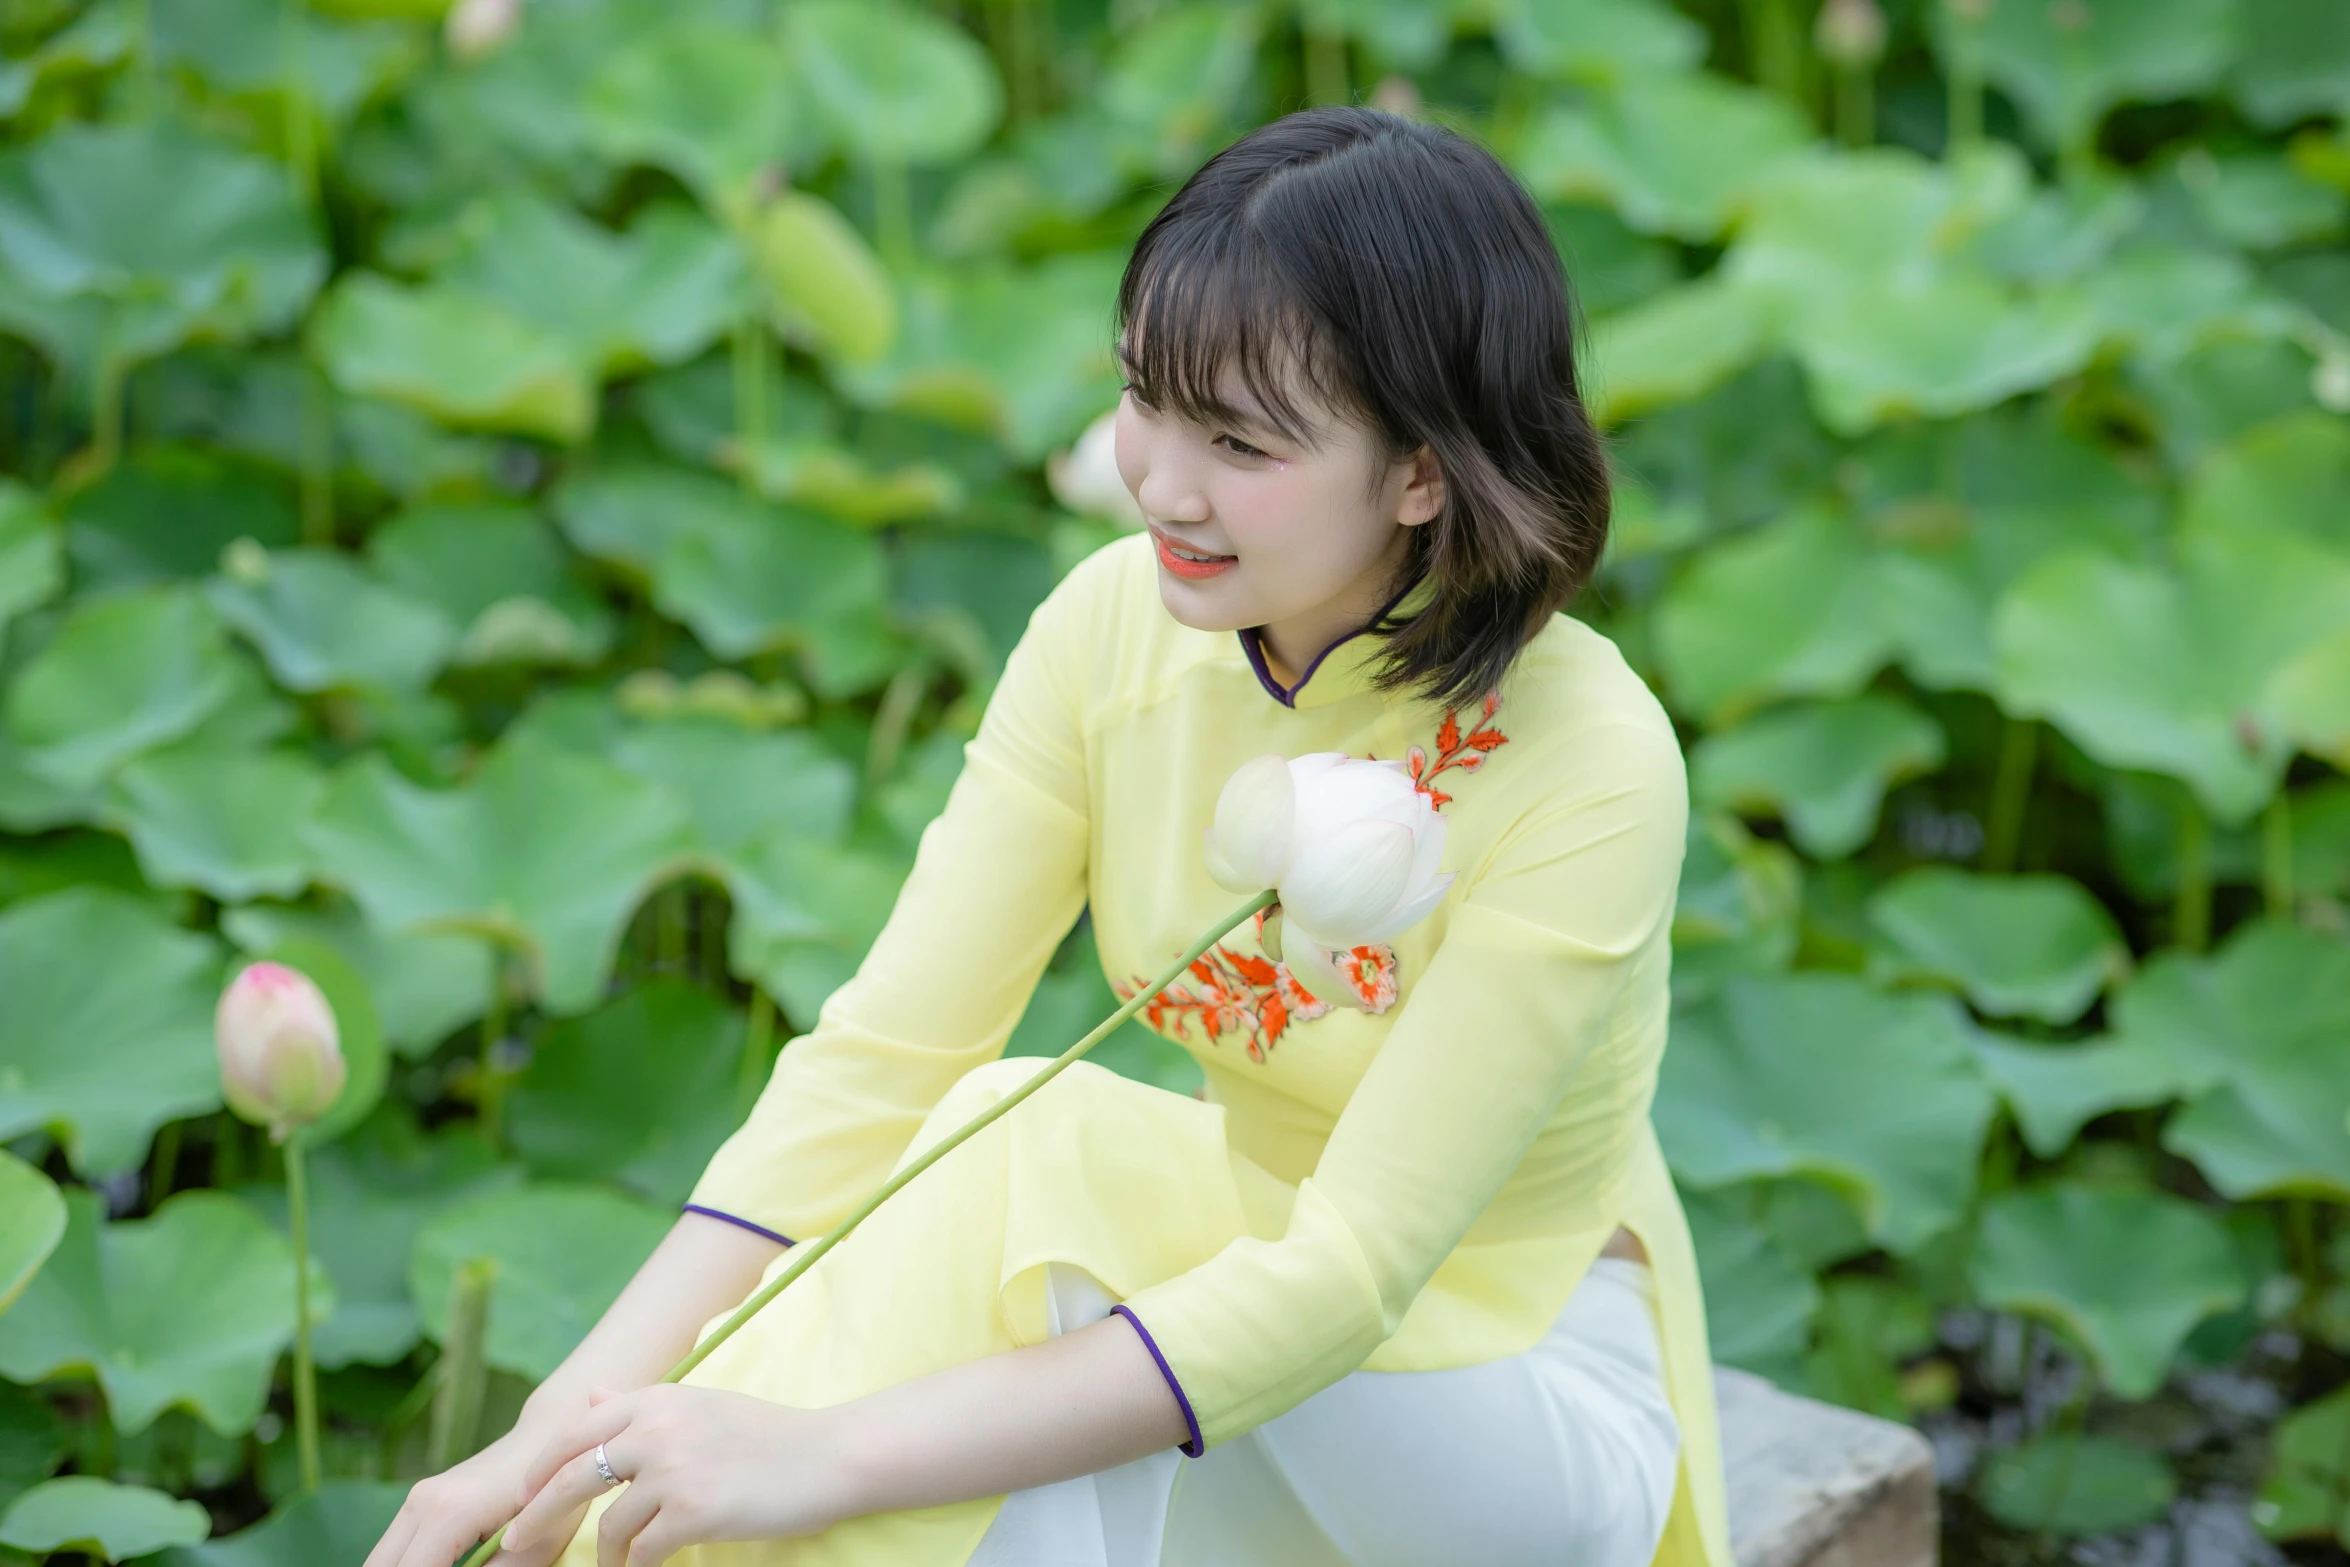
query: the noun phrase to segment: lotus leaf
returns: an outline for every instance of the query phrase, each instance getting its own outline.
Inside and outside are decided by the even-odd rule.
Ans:
[[[488,1005],[493,950],[480,939],[459,935],[384,933],[371,926],[354,911],[325,913],[256,904],[223,912],[222,931],[248,954],[258,957],[297,936],[334,946],[364,980],[390,1050],[410,1058],[426,1055],[459,1025],[483,1014]]]
[[[310,1161],[311,1240],[317,1263],[333,1284],[333,1310],[313,1324],[313,1350],[320,1366],[396,1365],[417,1345],[423,1331],[407,1278],[416,1236],[436,1215],[475,1197],[512,1189],[523,1183],[521,1168],[502,1162],[468,1125],[423,1135],[404,1115],[380,1113],[350,1137],[313,1152]],[[283,1187],[246,1187],[238,1193],[282,1232],[288,1224]]]
[[[1790,344],[1810,376],[1815,406],[1829,428],[1852,435],[1895,417],[1921,415],[1945,417],[1991,406],[2083,368],[2097,344],[2096,319],[2085,301],[2066,294],[2017,299],[1986,279],[1959,273],[1929,281],[1860,287],[1845,298],[1840,309],[1811,317],[1799,327]]]
[[[2240,0],[2230,90],[2255,123],[2278,128],[2311,115],[2331,112],[2350,96],[2350,17],[2328,0]]]
[[[466,786],[445,792],[422,789],[395,774],[380,752],[367,753],[340,771],[304,834],[324,879],[347,887],[374,924],[388,932],[469,932],[524,954],[531,992],[558,1014],[584,1010],[596,1001],[623,927],[644,892],[664,879],[688,847],[686,810],[671,794],[604,763],[537,744],[501,745]]]
[[[2127,975],[2130,954],[2113,919],[2079,883],[2057,875],[1989,877],[1945,866],[1911,870],[1889,883],[1872,898],[1868,915],[1881,940],[1870,953],[1870,972],[1884,978],[1932,980],[1959,988],[1978,1011],[2000,1017],[2027,1016],[2058,1025],[2076,1020],[2110,984]]]
[[[56,1186],[37,1168],[0,1149],[0,1312],[5,1312],[56,1247],[65,1230],[66,1215],[63,1199]]]
[[[281,168],[157,116],[118,125],[64,124],[37,143],[0,152],[0,324],[35,342],[78,384],[92,387],[109,363],[119,368],[163,353],[197,337],[240,340],[287,326],[315,292],[328,264],[307,215],[295,204]]]
[[[511,1142],[535,1172],[552,1177],[609,1180],[658,1202],[675,1206],[686,1198],[712,1154],[740,1120],[735,1088],[742,1057],[743,1016],[706,990],[664,978],[643,984],[594,1012],[558,1024],[535,1042],[532,1063],[511,1090],[508,1112]]]
[[[204,575],[218,566],[224,548],[240,537],[271,548],[295,544],[300,526],[291,499],[280,484],[251,465],[229,462],[195,447],[143,447],[71,498],[66,507],[67,549],[78,591],[89,593]]]
[[[2159,1388],[2181,1343],[2198,1321],[2242,1302],[2249,1286],[2223,1221],[2203,1206],[2149,1191],[2063,1183],[2012,1192],[1986,1203],[1971,1267],[1974,1285],[1987,1304],[2039,1317],[2058,1326],[2086,1352],[2109,1387],[2122,1398],[2146,1398]]]
[[[2293,313],[2279,300],[2260,289],[2248,264],[2236,255],[2194,245],[2142,239],[2123,246],[2081,282],[2081,293],[2104,338],[2143,358],[2176,360],[2203,343],[2249,333],[2282,333],[2291,329]]]
[[[399,1482],[326,1479],[316,1491],[296,1495],[262,1522],[240,1532],[199,1545],[166,1551],[154,1567],[339,1567],[362,1560],[383,1535],[405,1498],[407,1487]]]
[[[875,162],[926,165],[951,162],[975,151],[1003,114],[1002,91],[990,60],[966,32],[900,0],[805,0],[790,11],[786,35],[797,77],[833,136],[858,156]]]
[[[345,554],[324,548],[272,552],[259,582],[221,575],[206,584],[216,610],[255,644],[281,685],[304,692],[367,687],[389,692],[410,691],[429,683],[449,655],[458,633],[440,609],[384,584]]]
[[[794,1022],[811,1027],[825,998],[851,975],[887,919],[905,875],[907,866],[864,850],[810,842],[792,833],[772,833],[749,846],[729,870],[728,887],[734,906],[728,932],[730,970],[770,991]]]
[[[1251,76],[1265,19],[1252,8],[1209,3],[1185,3],[1162,7],[1117,41],[1109,59],[1098,99],[1101,110],[1137,149],[1132,161],[1146,174],[1177,179],[1201,162],[1218,141],[1216,133],[1231,123],[1235,106]],[[1065,143],[1071,154],[1065,161],[1091,182],[1100,180],[1102,135],[1079,120]],[[1118,192],[1114,183],[1093,198],[1096,209]],[[1063,170],[1056,167],[1049,189],[1065,182]]]
[[[826,354],[857,363],[873,362],[886,353],[897,331],[897,306],[890,279],[872,249],[836,207],[804,192],[784,191],[759,212],[751,232],[752,252],[774,316],[782,327]]]
[[[2170,166],[2204,224],[2218,238],[2254,250],[2328,237],[2342,224],[2345,205],[2343,196],[2283,157],[2269,152],[2218,152],[2199,147],[2184,153]]]
[[[582,468],[568,475],[551,496],[555,517],[569,540],[584,553],[625,569],[640,581],[650,581],[669,547],[699,534],[739,523],[748,505],[738,485],[705,471],[651,461]]]
[[[0,1511],[22,1491],[50,1476],[74,1446],[67,1426],[45,1399],[10,1383],[0,1382]]]
[[[2182,526],[2224,536],[2246,527],[2282,529],[2350,555],[2350,508],[2343,500],[2350,492],[2350,427],[2338,416],[2311,410],[2259,424],[2206,453],[2198,464],[2183,504]]]
[[[697,192],[713,212],[737,227],[747,214],[760,177],[781,167],[795,150],[800,94],[782,55],[762,30],[689,17],[668,19],[607,53],[585,88],[579,110],[590,142],[609,159],[663,167]],[[731,257],[720,275],[733,286]]]
[[[364,103],[411,74],[425,54],[421,39],[409,28],[377,22],[350,25],[318,18],[306,9],[290,22],[274,0],[180,0],[153,15],[153,46],[160,57],[190,68],[214,89],[240,94],[285,92],[289,84],[332,125],[345,123]],[[287,70],[287,28],[295,28],[293,73]]]
[[[626,771],[667,788],[687,805],[697,848],[722,863],[772,832],[786,832],[814,842],[838,842],[847,828],[857,789],[854,769],[804,732],[754,733],[720,719],[687,716],[628,726],[613,736],[606,755]]]
[[[561,337],[495,303],[446,287],[406,287],[367,273],[351,273],[338,282],[309,320],[309,351],[342,391],[357,396],[380,397],[405,405],[453,427],[515,432],[567,443],[583,441],[593,430],[596,412],[594,378]]]
[[[1734,1187],[1722,1191],[1690,1194],[1685,1204],[1707,1302],[1709,1344],[1715,1360],[1784,1382],[1795,1379],[1811,1340],[1811,1328],[1821,1302],[1821,1291],[1812,1274],[1751,1216],[1760,1188]]]
[[[77,886],[0,909],[0,992],[10,999],[0,1023],[0,1137],[41,1128],[59,1140],[77,1172],[107,1174],[135,1166],[153,1130],[167,1121],[217,1107],[220,1101],[212,1038],[212,1012],[219,975],[218,951],[210,940],[174,927],[146,905],[121,892]]]
[[[2040,1044],[1985,1034],[1976,1043],[1978,1057],[2015,1116],[2026,1145],[2040,1158],[2052,1159],[2062,1154],[2085,1123],[2111,1110],[2161,1105],[2180,1091],[2178,1071],[2165,1053],[2127,1040],[2098,1040],[2067,1044]]]
[[[820,639],[828,629],[877,613],[884,591],[885,567],[881,549],[869,534],[817,514],[741,497],[734,505],[707,518],[700,529],[670,543],[656,567],[655,600],[663,610],[688,625],[711,652],[726,660]]]
[[[4,635],[10,619],[46,602],[64,583],[63,554],[60,535],[33,492],[12,480],[0,479],[0,635]]]
[[[1967,25],[1939,16],[1948,53],[1952,27],[1968,27],[1985,75],[2013,97],[2048,140],[2064,148],[2086,145],[2106,111],[2122,103],[2188,97],[2213,87],[2230,62],[2235,36],[2229,0],[2078,0],[2073,5],[2015,4],[1987,8],[1980,20]]]
[[[1754,88],[1704,73],[1647,77],[1616,90],[1601,89],[1584,105],[1553,104],[1536,119],[1516,160],[1518,171],[1538,194],[1551,199],[1590,197],[1609,202],[1634,229],[1701,241],[1718,236],[1754,185],[1808,143],[1807,128],[1784,101]]]
[[[1725,275],[1804,314],[1831,314],[1841,295],[1858,284],[1925,280],[1964,267],[1968,242],[2019,212],[2029,178],[2011,151],[1982,147],[1941,165],[1899,148],[1881,147],[1838,156],[1818,150],[1780,165],[1752,186]]]
[[[2074,1535],[2108,1535],[2156,1521],[2167,1513],[2177,1485],[2165,1462],[2155,1454],[2112,1437],[2049,1432],[1992,1458],[1982,1473],[1983,1506],[1998,1520],[2017,1530]]]
[[[1587,396],[1602,421],[1613,422],[1702,396],[1760,357],[1773,339],[1767,301],[1711,276],[1657,295],[1606,320],[1597,330],[1591,352]]]
[[[299,827],[325,790],[321,770],[304,753],[181,745],[146,754],[118,773],[114,785],[116,808],[148,880],[159,886],[198,888],[228,903],[267,895],[292,897],[308,884],[307,859],[300,846]]]
[[[1451,39],[1452,18],[1445,6],[1428,4],[1423,0],[1328,0],[1319,25],[1332,28],[1361,43],[1370,57],[1397,67],[1426,68],[1440,61]]]
[[[1797,946],[1802,902],[1802,863],[1783,843],[1755,838],[1734,817],[1702,811],[1692,812],[1673,920],[1673,984],[1677,1000],[1696,1001],[1724,974],[1780,971],[1790,966]]]
[[[0,1322],[0,1374],[25,1382],[67,1371],[91,1371],[106,1394],[110,1420],[125,1435],[142,1430],[166,1407],[185,1405],[223,1435],[250,1431],[266,1401],[273,1366],[294,1332],[294,1261],[290,1246],[247,1206],[217,1191],[186,1191],[166,1200],[150,1219],[105,1223],[95,1194],[76,1189],[67,1194],[68,1227],[56,1254]]]
[[[1704,29],[1659,0],[1605,0],[1569,6],[1537,0],[1508,0],[1496,8],[1495,35],[1506,59],[1518,69],[1536,76],[1613,82],[1687,70],[1701,63],[1709,45]]]
[[[117,7],[90,7],[27,54],[0,64],[0,118],[18,115],[43,87],[61,87],[73,79],[103,72],[120,64],[132,50],[133,34],[130,15]]]
[[[1034,541],[1011,534],[964,532],[923,542],[901,555],[896,602],[915,623],[941,614],[960,618],[986,657],[985,668],[972,672],[992,681],[1028,623],[1030,615],[1052,589],[1055,579],[1048,553]]]
[[[2263,1533],[2273,1539],[2332,1538],[2350,1546],[2350,1386],[2295,1411],[2275,1427],[2267,1473],[2252,1512]]]
[[[6,728],[27,770],[65,791],[86,791],[139,753],[187,736],[226,707],[239,690],[238,662],[217,619],[202,599],[183,586],[113,594],[76,607],[46,646],[19,672],[6,694]]]
[[[1994,631],[2002,703],[2013,713],[2048,718],[2092,756],[2110,766],[2160,771],[2187,782],[2221,823],[2241,822],[2267,801],[2291,751],[2263,700],[2263,687],[2281,664],[2332,628],[2350,624],[2350,560],[2289,535],[2241,529],[2222,537],[2200,529],[2179,542],[2179,571],[2127,564],[2097,553],[2071,551],[2046,559],[2018,582],[1999,611]]]
[[[110,1564],[149,1554],[166,1547],[193,1544],[209,1536],[212,1519],[201,1503],[176,1499],[164,1492],[87,1475],[75,1475],[46,1481],[19,1496],[0,1516],[0,1544],[34,1552],[87,1551]]]
[[[2291,839],[2293,886],[2302,893],[2350,895],[2350,780],[2333,779],[2296,792],[2288,800],[2287,825]]]
[[[1767,1176],[1806,1174],[1852,1197],[1875,1239],[1899,1252],[1913,1249],[1956,1221],[1964,1209],[1994,1098],[1970,1049],[1972,1029],[1954,1002],[1938,996],[1886,994],[1851,975],[1804,973],[1778,976],[1726,977],[1708,998],[1680,1012],[1662,1070],[1654,1113],[1658,1131],[1677,1175],[1699,1189]]]
[[[1902,1363],[1932,1348],[1936,1339],[1933,1306],[1913,1288],[1889,1278],[1845,1275],[1826,1280],[1815,1329],[1816,1343],[1805,1364],[1805,1385],[1812,1396],[1892,1420],[1906,1420],[1911,1413],[1900,1375]]]
[[[430,604],[460,630],[454,658],[463,665],[503,662],[590,664],[601,658],[612,640],[611,614],[572,576],[570,560],[552,529],[536,515],[521,507],[441,504],[414,509],[371,533],[368,553],[386,582],[420,602]]]
[[[412,1294],[428,1335],[438,1341],[445,1330],[450,1280],[458,1264],[474,1257],[488,1257],[497,1264],[483,1352],[489,1365],[538,1381],[550,1375],[592,1326],[667,1232],[675,1217],[670,1211],[603,1188],[546,1183],[474,1198],[435,1217],[417,1237],[409,1275]]]
[[[1852,853],[1873,837],[1885,790],[1894,782],[1938,768],[1946,750],[1940,729],[1929,716],[1890,697],[1867,695],[1845,702],[1796,704],[1769,711],[1703,740],[1692,757],[1691,785],[1694,799],[1713,808],[1768,812],[1784,819],[1794,840],[1814,858],[1833,859]]]
[[[2263,693],[2265,703],[2276,712],[2281,728],[2299,748],[2332,761],[2338,767],[2350,767],[2350,625],[2345,625],[2289,658],[2274,674]]]

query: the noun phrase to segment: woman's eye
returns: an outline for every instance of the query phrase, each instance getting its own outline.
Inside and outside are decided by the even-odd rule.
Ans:
[[[1260,458],[1268,455],[1260,449],[1234,436],[1226,434],[1215,437],[1215,441],[1236,455],[1251,458]]]

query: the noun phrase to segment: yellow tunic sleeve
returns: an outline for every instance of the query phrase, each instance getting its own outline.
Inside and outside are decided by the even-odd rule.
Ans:
[[[883,929],[855,975],[825,1002],[815,1028],[785,1049],[749,1117],[714,1154],[687,1203],[783,1237],[805,1238],[830,1230],[886,1179],[934,1104],[971,1068],[999,1056],[1041,973],[1084,902],[1089,834],[1083,716],[1074,675],[1088,666],[1086,643],[1101,609],[1104,562],[1089,561],[1072,572],[1036,612],[1004,669],[942,813],[923,831],[913,868]]]
[[[1600,1041],[1641,1024],[1625,996],[1630,969],[1669,923],[1683,844],[1687,792],[1679,750],[1668,729],[1614,720],[1577,730],[1545,768],[1543,794],[1474,871],[1439,945],[1338,1121],[1313,1174],[1301,1184],[1286,1232],[1277,1240],[1240,1238],[1201,1266],[1132,1295],[1124,1306],[1153,1342],[1208,1446],[1264,1423],[1355,1369],[1396,1329],[1415,1296],[1511,1174]]]

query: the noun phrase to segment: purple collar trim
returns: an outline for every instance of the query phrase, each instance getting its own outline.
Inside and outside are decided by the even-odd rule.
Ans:
[[[1261,627],[1242,628],[1236,634],[1252,669],[1264,690],[1284,707],[1295,708],[1297,696],[1334,652],[1349,642],[1384,629],[1391,613],[1418,584],[1416,578],[1386,602],[1365,624],[1333,641],[1316,656],[1293,686],[1284,687],[1270,672],[1264,649]]]

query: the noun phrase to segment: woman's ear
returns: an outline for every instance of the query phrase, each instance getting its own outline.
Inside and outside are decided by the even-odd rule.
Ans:
[[[1397,503],[1396,519],[1402,526],[1418,526],[1433,520],[1443,513],[1446,500],[1446,487],[1443,472],[1431,448],[1425,443],[1397,463],[1405,479]]]

